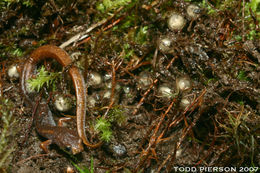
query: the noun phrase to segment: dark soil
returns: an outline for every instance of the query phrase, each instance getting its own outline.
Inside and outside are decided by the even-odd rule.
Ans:
[[[61,0],[41,2],[30,0],[30,6],[16,0],[8,6],[4,2],[1,4],[0,29],[0,117],[1,140],[0,147],[0,172],[69,172],[70,167],[76,172],[85,167],[91,169],[92,160],[95,172],[177,172],[176,167],[251,167],[260,167],[260,87],[260,69],[259,12],[248,8],[248,2],[225,1],[224,5],[215,1],[209,1],[206,5],[199,1],[186,2],[181,0],[171,1],[165,0],[145,1],[126,3],[120,11],[118,5],[104,10],[99,8],[102,1],[65,1]],[[16,65],[19,73],[24,62],[33,50],[43,45],[50,44],[59,46],[73,36],[86,30],[104,19],[108,20],[92,30],[86,38],[77,40],[64,48],[74,59],[74,63],[84,75],[88,92],[88,106],[86,132],[91,144],[102,140],[102,134],[95,129],[95,123],[102,116],[111,123],[112,136],[109,142],[104,142],[101,147],[94,149],[86,147],[83,152],[74,156],[55,145],[49,147],[50,152],[46,153],[39,147],[40,143],[46,140],[35,132],[32,116],[33,110],[26,105],[20,87],[19,78],[9,76],[8,71],[12,65]],[[54,89],[45,85],[42,90],[42,97],[49,99],[48,103],[56,119],[69,115],[75,115],[75,95],[72,83],[65,70],[56,84]],[[187,22],[182,30],[171,31],[166,23],[172,11],[184,16]],[[59,112],[54,105],[56,94],[65,95],[73,98],[72,109],[64,113]],[[193,19],[187,15],[186,9],[192,2],[200,7],[198,18]],[[61,66],[51,60],[41,63],[50,71],[55,72],[62,71]],[[171,38],[170,51],[161,50],[158,46],[160,38]],[[181,90],[177,82],[183,79],[190,81],[192,85],[185,90]],[[93,72],[101,75],[102,83],[94,84],[90,82]],[[161,86],[167,86],[171,92],[166,94],[161,93]],[[72,129],[76,129],[76,119],[66,125]],[[243,9],[247,18],[243,17]]]

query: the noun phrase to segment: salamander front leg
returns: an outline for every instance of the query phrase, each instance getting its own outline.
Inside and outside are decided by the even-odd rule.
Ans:
[[[46,141],[45,141],[40,144],[40,148],[42,148],[43,149],[45,153],[49,153],[49,151],[48,147],[51,143],[52,145],[52,140],[48,140]]]
[[[72,118],[68,117],[62,117],[64,118],[60,118],[58,121],[58,125],[59,127],[63,127],[64,126],[64,122],[67,122],[72,120]]]

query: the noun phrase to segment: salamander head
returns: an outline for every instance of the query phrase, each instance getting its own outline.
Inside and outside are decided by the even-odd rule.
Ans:
[[[73,155],[77,154],[83,151],[84,147],[83,149],[82,139],[77,135],[68,133],[66,135],[66,139],[64,139],[64,142],[66,142],[65,145],[66,143],[66,148],[71,151]]]
[[[83,149],[84,149],[82,144],[82,140],[80,138],[76,141],[74,142],[76,143],[71,143],[70,147],[69,145],[71,151],[73,155],[77,154],[83,151]]]
[[[62,148],[70,152],[72,152],[73,155],[77,154],[82,151],[83,151],[84,147],[83,149],[82,139],[78,136],[77,132],[69,129],[60,127],[57,132],[57,138],[53,139],[56,144]]]

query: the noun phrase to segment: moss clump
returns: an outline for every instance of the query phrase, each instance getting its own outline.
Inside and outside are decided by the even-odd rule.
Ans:
[[[0,2],[0,9],[4,9],[9,7],[13,5],[14,6],[18,4],[19,3],[20,3],[25,6],[28,7],[32,7],[34,5],[34,1],[32,0],[2,0],[4,1]]]
[[[113,11],[122,6],[128,5],[131,1],[132,0],[103,0],[101,4],[100,2],[97,6],[97,9],[102,12],[105,13],[103,12],[109,11]]]
[[[118,123],[116,124],[120,125],[126,122],[126,115],[125,117],[124,112],[119,106],[115,106],[115,107],[111,109],[108,113],[108,117],[107,118],[103,117],[98,118],[95,124],[95,129],[100,132],[100,136],[102,141],[108,142],[110,141],[113,134],[111,127],[111,123]]]
[[[43,86],[45,83],[49,88],[49,84],[53,84],[54,89],[55,88],[54,84],[58,77],[60,77],[60,73],[49,72],[45,70],[44,66],[43,65],[39,71],[38,69],[38,74],[37,78],[33,79],[33,78],[28,80],[28,82],[30,89],[35,91],[39,92],[40,90]]]
[[[124,110],[118,106],[115,106],[114,108],[110,110],[108,114],[110,122],[115,122],[119,125],[121,125],[125,123],[126,122],[126,118]]]
[[[14,116],[13,115],[13,108],[14,106],[12,102],[7,99],[3,98],[0,98],[0,116],[1,114],[0,121],[0,173],[1,171],[5,172],[5,168],[7,168],[11,161],[12,157],[11,153],[15,150],[16,144],[15,140],[13,140],[14,137],[17,132],[16,122],[17,124],[17,122]]]
[[[230,146],[230,148],[226,151],[232,153],[236,153],[238,154],[233,157],[235,158],[230,158],[228,159],[236,161],[241,160],[245,162],[239,164],[249,164],[254,167],[254,166],[258,164],[256,162],[257,155],[259,148],[257,141],[257,136],[256,129],[260,128],[258,127],[254,127],[250,122],[249,124],[250,120],[254,117],[251,112],[247,112],[244,108],[244,104],[243,106],[242,104],[240,112],[236,113],[235,112],[237,111],[230,111],[226,110],[227,118],[227,119],[222,122],[217,121],[219,125],[224,131],[224,133],[219,137],[222,137],[227,143],[230,142],[228,146]]]
[[[111,123],[110,124],[109,120],[106,119],[102,117],[98,119],[97,120],[97,121],[95,125],[95,129],[101,132],[100,137],[101,135],[101,140],[108,142],[110,141],[112,136]]]

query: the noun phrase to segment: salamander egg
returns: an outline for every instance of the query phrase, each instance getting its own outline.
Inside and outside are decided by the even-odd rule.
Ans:
[[[131,89],[130,88],[129,86],[125,86],[124,85],[123,90],[125,94],[129,94]]]
[[[140,73],[138,83],[138,88],[141,89],[146,89],[152,84],[153,80],[151,74],[149,72],[143,71],[145,72]]]
[[[17,67],[17,65],[13,65],[9,67],[8,72],[7,72],[9,77],[12,78],[16,79],[19,78],[19,73]]]
[[[180,107],[184,109],[190,105],[191,103],[189,99],[187,98],[182,98],[180,102]]]
[[[159,51],[163,52],[164,53],[170,53],[172,52],[170,51],[174,49],[171,49],[172,43],[173,40],[169,37],[171,36],[164,36],[160,38],[159,38],[157,42],[158,47]]]
[[[160,96],[163,97],[169,98],[173,96],[172,89],[166,84],[161,84],[163,85],[159,86],[158,91]]]
[[[186,22],[185,18],[181,15],[176,13],[172,13],[169,18],[168,21],[168,25],[169,29],[173,31],[177,31],[183,29],[184,25],[185,27]]]
[[[191,89],[191,84],[192,86],[191,81],[187,76],[179,78],[176,80],[176,86],[179,91],[187,91]]]
[[[186,11],[187,11],[188,16],[193,19],[197,19],[200,15],[201,10],[200,9],[199,7],[193,4],[192,4],[188,6]]]
[[[89,77],[88,84],[91,86],[96,86],[101,84],[102,82],[102,77],[99,73],[95,72],[91,72],[89,73]]]
[[[93,108],[94,108],[97,102],[95,98],[92,96],[88,96],[87,99],[87,103],[88,107]]]
[[[54,104],[56,109],[62,112],[65,112],[71,109],[72,105],[71,107],[72,100],[68,97],[65,97],[61,95],[58,95],[57,97],[56,95],[55,102]]]
[[[112,91],[108,90],[104,93],[103,98],[108,99],[111,97],[111,92]]]

